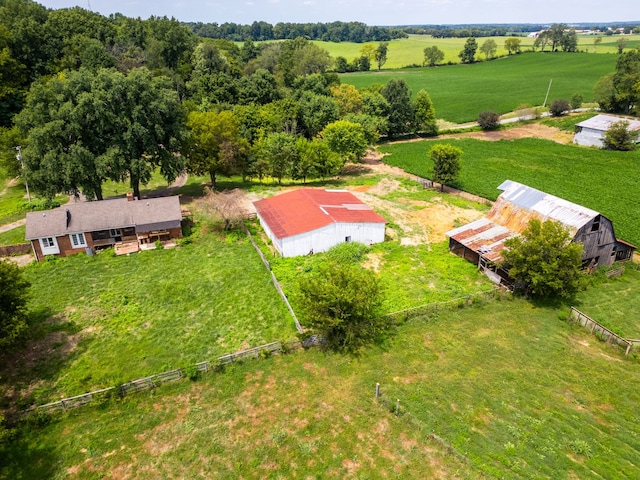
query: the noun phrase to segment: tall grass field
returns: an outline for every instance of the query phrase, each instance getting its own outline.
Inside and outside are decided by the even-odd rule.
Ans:
[[[481,111],[492,110],[502,114],[509,112],[524,104],[542,106],[549,90],[547,104],[558,98],[570,99],[574,94],[581,94],[585,102],[594,102],[594,87],[600,78],[615,71],[617,56],[573,53],[528,53],[470,65],[455,65],[439,67],[351,73],[341,75],[341,81],[361,89],[376,84],[384,85],[391,79],[401,79],[406,82],[413,95],[422,89],[428,92],[434,104],[437,117],[455,123],[461,123],[475,120]]]
[[[25,409],[31,402],[44,403],[52,399],[71,396],[202,361],[213,360],[223,354],[295,336],[294,322],[272,285],[270,275],[243,233],[233,232],[227,235],[204,233],[194,242],[174,249],[144,251],[133,255],[114,257],[110,249],[94,256],[79,255],[30,265],[24,268],[24,275],[31,283],[30,309],[34,312],[34,340],[21,355],[11,359],[11,368],[3,368],[1,384],[3,395],[13,388],[23,388],[26,397],[18,402]]]
[[[501,192],[496,189],[505,180],[510,179],[598,211],[613,221],[616,235],[635,245],[640,245],[640,217],[636,214],[640,199],[640,192],[637,181],[637,171],[640,160],[640,151],[630,152],[615,152],[570,145],[561,145],[549,140],[534,139],[504,140],[493,142],[471,139],[452,139],[444,141],[422,141],[380,146],[380,151],[387,154],[383,160],[390,165],[398,166],[413,174],[429,178],[433,166],[428,151],[437,143],[447,143],[459,147],[463,152],[459,178],[453,185],[463,190],[494,200]]]
[[[221,374],[210,374],[193,383],[186,380],[154,391],[32,422],[8,446],[0,473],[7,478],[97,478],[108,476],[145,479],[164,478],[448,478],[634,479],[640,460],[640,418],[638,413],[640,370],[637,358],[624,357],[622,350],[599,342],[585,328],[565,322],[553,307],[506,299],[408,321],[384,350],[373,350],[358,359],[311,350],[233,366]],[[374,399],[375,383],[380,383],[382,398]]]

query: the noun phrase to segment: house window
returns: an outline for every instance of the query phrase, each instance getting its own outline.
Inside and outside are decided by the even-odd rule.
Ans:
[[[46,237],[41,240],[42,242],[42,246],[45,248],[54,248],[56,245],[56,243],[52,237]]]
[[[119,229],[110,229],[110,234],[112,237],[116,237],[121,236],[121,230]]]
[[[594,232],[599,230],[599,221],[594,221],[594,222],[591,227],[591,231]]]
[[[351,236],[346,236],[345,238],[345,242],[351,242]]]
[[[40,244],[43,255],[59,254],[60,252],[57,241],[55,237],[44,237],[39,239]]]
[[[87,246],[84,234],[82,233],[75,233],[70,235],[71,242],[74,248],[86,247]]]

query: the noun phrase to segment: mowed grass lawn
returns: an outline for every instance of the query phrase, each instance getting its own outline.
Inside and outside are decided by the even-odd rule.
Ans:
[[[583,328],[561,320],[555,308],[507,299],[468,308],[441,312],[437,317],[414,319],[402,326],[386,350],[371,350],[358,359],[311,350],[237,365],[221,374],[211,374],[193,383],[187,380],[149,392],[69,412],[43,426],[27,425],[6,451],[3,473],[9,478],[96,478],[109,475],[142,479],[163,478],[448,478],[634,479],[640,462],[639,361],[634,357],[624,357],[622,350],[600,343]],[[382,402],[373,399],[376,382],[381,383]],[[397,399],[400,403],[399,417],[394,414]]]
[[[2,374],[2,381],[25,390],[31,383],[31,397],[22,401],[23,408],[31,401],[42,403],[53,398],[71,396],[145,376],[215,358],[223,354],[295,336],[294,324],[271,282],[270,275],[243,233],[233,232],[225,236],[214,232],[201,234],[194,243],[171,249],[146,251],[128,256],[113,257],[109,251],[90,257],[83,254],[24,267],[24,275],[31,283],[30,307],[40,322],[34,327],[40,338],[11,360],[12,366]]]
[[[561,145],[551,141],[538,139],[503,140],[495,142],[470,139],[450,139],[438,141],[422,141],[380,146],[380,151],[389,154],[383,158],[386,163],[400,167],[413,174],[429,178],[432,167],[428,152],[437,142],[451,144],[463,150],[459,179],[453,184],[463,190],[493,200],[501,193],[496,188],[507,179],[516,181],[598,211],[613,221],[617,236],[635,245],[640,245],[640,216],[636,213],[640,202],[640,190],[638,186],[638,165],[640,161],[640,151],[630,152],[615,152],[570,145]]]
[[[522,104],[542,105],[551,81],[548,102],[560,98],[570,99],[574,94],[581,94],[585,102],[594,102],[593,88],[600,78],[615,71],[617,55],[602,55],[571,53],[528,53],[470,65],[455,65],[432,68],[421,68],[376,72],[375,71],[344,74],[340,76],[342,83],[351,84],[360,89],[376,84],[385,84],[391,79],[403,79],[414,96],[422,89],[428,92],[434,104],[437,117],[451,122],[460,123],[475,120],[480,112],[490,109],[502,114],[514,110]]]

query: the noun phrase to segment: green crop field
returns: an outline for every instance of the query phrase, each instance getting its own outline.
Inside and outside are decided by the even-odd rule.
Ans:
[[[169,478],[466,478],[531,478],[632,479],[640,461],[640,418],[638,414],[640,367],[636,356],[624,357],[622,349],[600,343],[584,328],[565,322],[555,308],[506,299],[405,322],[384,350],[373,349],[358,359],[311,350],[233,366],[218,374],[207,375],[195,382],[183,381],[153,391],[87,407],[26,424],[6,449],[0,472],[6,478],[100,478],[106,476],[135,477],[140,479]],[[379,381],[383,398],[374,400],[374,387]],[[637,274],[630,284],[639,287]]]
[[[426,35],[409,35],[408,39],[399,39],[389,42],[388,51],[388,59],[382,69],[398,69],[414,65],[422,65],[424,58],[424,47],[436,46],[446,54],[443,63],[460,63],[458,55],[464,46],[467,38],[436,38]],[[578,35],[578,49],[583,52],[602,54],[616,54],[618,49],[617,41],[621,38],[628,40],[627,49],[635,48],[640,42],[640,35],[627,35],[623,37],[615,36],[602,36],[602,42],[595,47],[594,42],[595,36],[587,35]],[[359,56],[363,44],[348,42],[328,42],[314,41],[315,44],[323,48],[334,58],[341,56],[345,58],[350,62]],[[480,47],[484,41],[490,38],[494,40],[498,47],[497,56],[504,56],[508,54],[504,46],[504,42],[507,37],[484,37],[476,39]],[[534,38],[520,37],[521,41],[521,48],[525,52],[533,49]],[[477,60],[484,60],[484,56],[478,51],[476,56]],[[377,65],[372,64],[371,68],[376,69]],[[377,42],[370,42],[377,47]]]
[[[570,145],[561,145],[551,141],[536,139],[504,140],[493,142],[470,139],[452,139],[445,142],[461,148],[463,152],[461,173],[455,185],[461,189],[494,200],[500,193],[496,188],[506,179],[514,180],[600,212],[613,221],[617,236],[636,245],[640,245],[640,217],[634,213],[640,202],[640,192],[637,181],[637,171],[640,160],[640,152],[615,152]],[[386,163],[400,167],[413,174],[428,178],[432,167],[427,151],[435,144],[429,140],[381,146],[380,151],[390,154],[383,158]]]
[[[546,53],[542,54],[524,54],[471,65],[456,65],[433,68],[422,68],[375,72],[341,74],[341,82],[353,85],[360,89],[376,84],[386,84],[391,78],[404,80],[414,95],[422,88],[428,92],[434,104],[437,117],[451,122],[460,123],[475,120],[480,112],[491,109],[501,114],[513,111],[521,104],[542,105],[551,82],[548,102],[558,98],[570,99],[576,93],[581,94],[586,102],[592,102],[594,98],[593,89],[600,78],[615,70],[617,55],[570,54],[564,53]]]

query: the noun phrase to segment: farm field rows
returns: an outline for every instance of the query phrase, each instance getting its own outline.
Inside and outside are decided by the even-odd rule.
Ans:
[[[538,54],[524,54],[471,65],[455,65],[432,68],[420,68],[377,72],[373,71],[344,74],[340,76],[342,83],[351,84],[360,89],[376,84],[385,84],[391,79],[403,79],[414,96],[421,88],[428,92],[434,104],[437,117],[455,123],[462,123],[475,120],[480,112],[490,109],[502,114],[515,110],[522,104],[542,105],[551,81],[548,102],[560,98],[570,99],[574,94],[581,94],[586,102],[594,101],[593,89],[598,80],[605,75],[614,72],[617,56],[568,53],[542,53]]]
[[[617,237],[640,246],[640,219],[634,212],[640,202],[640,191],[637,186],[637,167],[640,160],[640,152],[615,152],[569,145],[562,145],[546,140],[524,138],[517,140],[502,140],[493,142],[471,139],[451,139],[439,142],[452,144],[462,149],[461,172],[455,186],[465,191],[490,199],[495,199],[500,193],[496,188],[506,179],[516,181],[598,211],[613,220]],[[387,154],[384,158],[385,163],[402,168],[411,173],[428,178],[432,167],[428,152],[436,141],[420,141],[380,146],[380,151]]]
[[[408,38],[389,41],[388,52],[388,59],[382,69],[399,69],[414,65],[422,66],[424,58],[424,48],[432,46],[436,46],[446,54],[443,63],[459,63],[461,59],[457,56],[464,46],[467,38],[436,38],[426,35],[411,34]],[[602,36],[602,42],[594,48],[594,42],[595,36],[578,35],[578,49],[583,52],[602,54],[616,54],[618,50],[617,42],[620,36]],[[345,58],[350,62],[355,58],[359,57],[363,44],[350,42],[332,42],[312,41],[317,45],[323,48],[334,58],[341,56]],[[496,56],[504,56],[508,53],[504,47],[504,42],[509,36],[504,37],[485,37],[477,38],[478,46],[490,38],[494,40],[498,47]],[[625,35],[624,38],[628,41],[627,49],[635,48],[640,42],[640,35]],[[521,41],[521,47],[524,52],[533,48],[534,38],[520,37]],[[476,56],[477,60],[484,60],[484,55],[478,51]],[[377,66],[372,62],[371,69],[376,70]],[[371,42],[375,46],[378,42]]]
[[[207,375],[194,383],[185,380],[154,391],[75,410],[23,431],[12,444],[2,473],[9,478],[86,478],[106,475],[135,476],[140,479],[165,477],[253,478],[276,477],[325,478],[535,478],[631,479],[640,459],[640,430],[638,418],[640,367],[635,357],[624,357],[622,350],[600,343],[583,328],[563,321],[555,308],[519,300],[504,299],[406,322],[384,350],[373,349],[358,359],[311,350],[233,366],[221,373]],[[375,383],[380,382],[383,398],[378,402],[373,398]],[[395,415],[397,399],[400,416]]]

